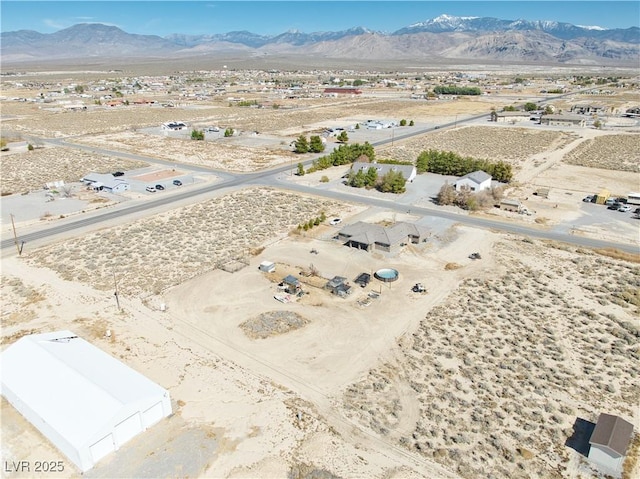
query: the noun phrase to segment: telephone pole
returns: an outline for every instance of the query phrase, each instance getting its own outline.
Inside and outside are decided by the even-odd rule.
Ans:
[[[18,245],[18,241],[16,231],[14,220],[14,215],[10,214],[12,225],[14,239],[14,243],[17,249],[18,255],[21,256],[22,248]]]
[[[115,291],[114,294],[116,300],[117,306],[118,311],[120,311],[119,297],[118,294],[118,288],[115,271],[114,270],[113,274]]]

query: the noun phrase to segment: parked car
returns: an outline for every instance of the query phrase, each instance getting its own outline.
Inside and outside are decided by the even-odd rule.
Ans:
[[[343,221],[339,218],[333,218],[330,222],[329,221],[330,225],[337,225],[341,223]]]
[[[593,195],[589,195],[585,197],[584,197],[582,201],[585,202],[593,202],[594,198],[594,196]]]
[[[618,211],[623,212],[627,212],[631,211],[631,206],[627,205],[620,205],[620,208],[619,206]]]
[[[163,185],[159,184],[157,184],[156,186],[155,184],[155,189],[158,190],[165,190],[165,187]]]
[[[181,181],[176,179],[177,180],[173,180],[173,185],[178,186],[182,186],[182,182]]]
[[[205,130],[205,131],[210,132],[218,132],[221,130],[217,127],[210,127]]]
[[[146,189],[147,192],[156,192],[156,188],[152,186],[147,186]]]
[[[119,177],[124,176],[124,172],[120,171],[117,171],[111,174],[115,177]]]
[[[622,205],[621,203],[615,202],[608,205],[608,209],[613,210],[618,210]]]
[[[608,198],[605,202],[604,204],[607,206],[611,206],[612,204],[616,203],[616,200],[613,198]]]

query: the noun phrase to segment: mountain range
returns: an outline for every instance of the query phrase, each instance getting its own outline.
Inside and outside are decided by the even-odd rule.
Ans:
[[[394,59],[413,60],[477,60],[491,62],[523,62],[595,65],[638,65],[640,58],[640,28],[607,29],[550,21],[505,20],[487,17],[459,17],[443,15],[436,18],[413,24],[390,33],[374,31],[361,27],[335,32],[306,33],[294,30],[271,36],[259,35],[244,30],[219,34],[188,35],[175,33],[165,37],[128,33],[116,27],[99,24],[80,24],[49,34],[26,30],[0,33],[0,53],[4,64],[75,59],[144,58],[182,58],[236,54],[241,55],[299,55],[330,59],[390,60]]]

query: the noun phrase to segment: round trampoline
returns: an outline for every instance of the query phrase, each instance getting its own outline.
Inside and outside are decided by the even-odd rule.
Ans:
[[[399,274],[397,270],[389,268],[385,268],[379,270],[374,273],[375,278],[383,282],[393,282],[397,280],[399,276]]]

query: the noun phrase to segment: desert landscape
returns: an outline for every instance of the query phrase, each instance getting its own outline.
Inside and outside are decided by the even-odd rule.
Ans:
[[[204,101],[158,94],[158,102],[174,101],[174,107],[128,106],[71,111],[3,100],[2,137],[10,139],[0,156],[3,200],[34,195],[50,180],[74,184],[87,172],[108,173],[121,170],[151,184],[173,178],[175,170],[236,175],[232,186],[203,181],[172,192],[126,193],[109,211],[205,188],[207,192],[128,217],[115,216],[83,233],[27,245],[19,256],[11,243],[2,256],[2,348],[31,333],[69,329],[169,390],[175,413],[82,474],[3,398],[2,403],[2,461],[62,460],[66,470],[35,477],[385,478],[403,479],[463,477],[573,478],[604,477],[571,443],[576,419],[594,422],[602,411],[622,416],[639,428],[640,256],[626,251],[639,247],[638,220],[600,205],[582,203],[582,198],[606,188],[616,197],[638,190],[640,129],[634,122],[622,127],[543,127],[527,120],[521,124],[496,124],[472,118],[537,95],[538,86],[525,91],[439,101],[413,100],[404,92],[377,91],[359,98],[309,98],[282,101],[280,108],[244,108],[220,99]],[[510,163],[515,177],[503,194],[520,200],[535,214],[528,216],[495,208],[474,212],[433,204],[425,188],[440,181],[433,174],[419,175],[401,196],[351,188],[342,183],[346,165],[301,176],[277,170],[270,178],[253,176],[315,157],[293,154],[289,145],[299,134],[321,134],[328,127],[353,125],[371,118],[412,120],[426,132],[375,146],[377,159],[414,162],[422,150],[435,149]],[[388,251],[351,249],[336,238],[341,227],[358,221],[387,226],[397,222],[415,223],[429,230],[427,240]],[[626,248],[589,248],[468,224],[467,217],[618,244]],[[614,95],[566,98],[555,103],[567,109],[571,102],[596,101],[621,111],[638,100],[637,86]],[[192,141],[189,132],[212,125],[237,129],[238,135]],[[635,435],[622,477],[638,477],[640,442]],[[19,234],[66,224],[68,218],[43,218],[18,227]],[[177,118],[190,123],[186,135],[162,134],[160,124]],[[343,298],[324,287],[335,276],[344,277],[352,292]],[[298,277],[303,293],[283,295],[283,279],[290,274]],[[399,271],[398,281],[385,283],[373,276],[382,267]],[[390,139],[385,131],[349,133],[376,142]],[[34,91],[6,84],[5,97],[28,96]],[[373,275],[365,288],[353,283],[361,272]],[[273,261],[275,273],[259,271],[262,261]],[[3,240],[13,238],[11,225],[3,222]],[[88,201],[108,196],[82,190]],[[34,477],[33,473],[12,472],[2,477]],[[537,196],[539,188],[549,188],[548,197]],[[424,292],[411,290],[417,282],[425,286]],[[83,219],[86,210],[69,212]],[[398,136],[412,127],[394,129]],[[338,144],[329,136],[328,149]]]

